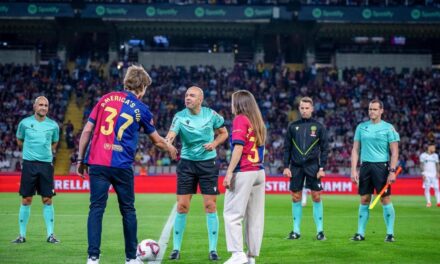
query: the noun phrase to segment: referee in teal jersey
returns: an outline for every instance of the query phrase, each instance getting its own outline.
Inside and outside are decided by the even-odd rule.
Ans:
[[[180,258],[180,250],[184,231],[186,223],[186,217],[189,210],[192,195],[196,193],[199,185],[203,198],[208,230],[209,246],[209,259],[214,261],[219,259],[217,252],[218,228],[219,224],[216,208],[216,199],[218,192],[218,180],[219,170],[215,161],[216,155],[216,147],[223,143],[228,137],[228,133],[224,125],[224,118],[210,108],[202,107],[203,97],[203,92],[201,88],[193,86],[186,91],[185,98],[185,102],[186,108],[175,115],[169,132],[166,138],[171,144],[178,134],[182,142],[181,159],[177,167],[177,213],[174,224],[173,237],[173,250],[169,259],[176,260]]]
[[[357,233],[352,238],[353,241],[361,241],[365,240],[365,231],[369,216],[369,205],[375,189],[377,194],[388,182],[393,183],[396,178],[395,172],[398,161],[398,143],[400,139],[399,135],[391,124],[386,122],[381,119],[384,110],[383,104],[380,100],[374,99],[369,104],[369,114],[370,120],[359,124],[356,129],[354,139],[351,162],[351,180],[358,184],[361,201],[359,208],[358,229]],[[390,186],[380,199],[383,206],[383,214],[387,230],[386,233],[385,242],[394,242],[394,227],[395,213],[393,205],[391,202],[391,189]],[[361,164],[360,173],[357,172],[357,166],[359,159],[359,150]]]
[[[16,135],[18,144],[23,150],[23,160],[19,194],[23,197],[19,212],[19,236],[11,243],[22,243],[26,242],[26,229],[30,214],[30,208],[32,199],[36,192],[42,197],[43,207],[43,215],[47,230],[47,242],[52,243],[59,243],[60,241],[54,237],[54,209],[52,203],[52,198],[55,194],[54,187],[54,180],[52,159],[59,139],[59,128],[58,123],[47,117],[47,113],[49,108],[49,102],[47,98],[43,96],[39,96],[35,100],[33,107],[35,114],[24,119],[19,123]]]

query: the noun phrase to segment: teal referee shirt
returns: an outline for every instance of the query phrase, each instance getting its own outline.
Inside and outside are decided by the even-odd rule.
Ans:
[[[57,123],[50,118],[46,117],[44,121],[39,121],[32,115],[24,119],[19,123],[18,128],[16,134],[17,139],[23,141],[23,160],[31,161],[52,162],[53,158],[51,146],[54,143],[59,141],[59,127]]]
[[[206,107],[202,107],[200,112],[196,115],[192,114],[187,108],[175,114],[170,130],[179,135],[182,143],[181,158],[194,161],[198,161],[212,159],[216,157],[216,150],[206,151],[203,145],[214,141],[214,137],[215,135],[214,130],[224,126],[224,119],[215,111]]]
[[[361,148],[360,158],[361,162],[388,162],[390,158],[390,151],[389,144],[393,142],[397,142],[401,140],[399,135],[391,124],[381,120],[379,123],[375,124],[369,120],[358,125],[355,132],[354,141],[360,142],[360,150]]]

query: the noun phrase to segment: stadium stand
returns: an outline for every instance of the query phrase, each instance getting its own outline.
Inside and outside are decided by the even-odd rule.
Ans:
[[[401,134],[402,141],[401,150],[401,162],[407,173],[414,174],[418,173],[418,157],[426,142],[440,139],[439,114],[438,106],[440,95],[440,71],[432,70],[416,70],[412,72],[397,73],[392,69],[346,69],[338,71],[334,69],[319,69],[315,76],[312,71],[291,71],[286,67],[275,65],[271,68],[266,68],[253,64],[236,64],[232,70],[221,69],[217,70],[208,66],[196,66],[189,68],[154,67],[148,70],[154,80],[144,99],[156,114],[156,125],[160,134],[166,134],[174,114],[184,107],[183,96],[187,86],[197,84],[205,88],[205,102],[225,117],[227,127],[231,120],[229,95],[235,90],[244,88],[253,92],[256,96],[269,129],[266,158],[266,165],[271,174],[279,174],[282,164],[283,135],[287,123],[298,117],[296,106],[300,96],[311,95],[316,101],[315,109],[317,118],[327,126],[329,130],[331,148],[328,171],[345,175],[349,173],[349,160],[353,135],[356,124],[367,118],[366,110],[370,99],[379,98],[386,102],[386,112],[385,119],[393,123]],[[100,79],[96,72],[87,72],[87,77],[76,87],[87,95],[84,113],[84,121],[100,96],[113,89],[122,89],[121,78],[115,75],[106,80]],[[170,165],[170,158],[153,149],[146,153],[141,150],[149,148],[147,138],[143,137],[140,141],[137,168],[138,172],[141,166],[151,167],[151,174],[174,170],[163,166]],[[225,144],[219,151],[218,157],[222,169],[226,168],[230,153],[229,146]]]
[[[316,102],[316,117],[329,128],[331,145],[328,172],[347,175],[354,126],[367,117],[367,102],[376,97],[385,101],[385,119],[394,124],[401,135],[401,163],[409,174],[418,174],[418,156],[428,141],[438,141],[440,137],[439,102],[440,94],[440,51],[438,43],[440,32],[436,18],[439,1],[401,0],[376,1],[356,0],[156,0],[12,1],[2,2],[25,6],[19,3],[51,3],[65,11],[58,16],[46,11],[45,20],[31,13],[32,9],[9,9],[14,12],[2,14],[0,28],[0,56],[9,60],[19,59],[15,54],[24,54],[20,60],[29,63],[0,64],[0,171],[20,171],[20,152],[15,143],[16,126],[21,118],[32,113],[32,99],[41,94],[48,96],[51,103],[49,115],[63,126],[57,169],[62,161],[75,162],[78,133],[91,110],[91,106],[106,92],[122,89],[122,75],[131,62],[146,63],[143,59],[147,53],[163,58],[163,54],[192,52],[202,57],[208,54],[228,55],[228,67],[194,65],[183,67],[177,61],[173,66],[145,65],[154,80],[144,99],[156,115],[156,126],[161,134],[165,135],[175,113],[184,107],[182,94],[189,85],[196,84],[204,88],[206,103],[223,115],[229,127],[232,117],[230,111],[230,94],[236,89],[247,89],[255,94],[269,129],[266,158],[266,164],[269,174],[276,175],[280,173],[284,130],[288,122],[298,118],[297,103],[299,97],[310,94]],[[244,23],[225,23],[223,19],[211,18],[194,22],[193,11],[179,20],[170,15],[167,22],[135,13],[136,22],[97,11],[93,7],[98,4],[105,6],[117,6],[128,12],[131,4],[169,6],[177,9],[193,5],[228,5],[229,17],[239,19]],[[157,174],[175,171],[175,164],[167,157],[153,149],[146,153],[142,149],[149,149],[147,138],[141,138],[135,171],[140,174]],[[386,66],[389,61],[404,64],[395,58],[414,58],[424,54],[426,68],[409,67],[406,63],[399,69]],[[344,68],[338,58],[350,58],[345,66],[373,55],[383,58],[376,61],[381,68],[352,66]],[[270,7],[268,17],[257,19],[247,17],[243,5]],[[410,23],[397,18],[378,16],[371,20],[368,12],[363,13],[365,5],[381,9],[406,18]],[[218,150],[218,158],[224,171],[230,155],[230,147],[226,144]],[[346,16],[346,21],[341,21],[329,15],[340,14],[345,9],[358,16]],[[169,46],[153,45],[156,37],[167,39]],[[334,6],[345,6],[334,13]],[[92,6],[93,12],[87,13],[87,6]],[[77,4],[78,10],[69,7]],[[251,37],[255,43],[249,44]],[[214,64],[207,60],[206,65]]]

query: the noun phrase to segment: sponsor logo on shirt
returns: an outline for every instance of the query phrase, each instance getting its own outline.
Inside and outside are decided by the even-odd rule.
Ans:
[[[119,152],[123,152],[123,147],[120,145],[111,144],[107,143],[104,143],[104,149],[107,150],[111,150]]]

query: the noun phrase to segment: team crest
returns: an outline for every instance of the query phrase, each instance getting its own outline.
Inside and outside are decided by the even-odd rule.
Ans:
[[[310,136],[312,137],[316,137],[316,133],[317,127],[315,126],[311,126],[310,131],[311,129],[311,132]]]

